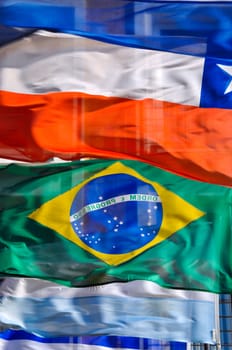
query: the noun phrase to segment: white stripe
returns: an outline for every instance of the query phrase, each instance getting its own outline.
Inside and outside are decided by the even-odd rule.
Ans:
[[[197,300],[202,301],[215,302],[215,295],[212,293],[197,291],[181,290],[164,288],[153,282],[147,281],[134,281],[123,283],[115,283],[98,286],[81,288],[73,288],[64,286],[47,281],[37,279],[17,278],[6,278],[0,286],[0,296],[13,296],[17,298],[27,298],[31,297],[36,298],[44,298],[48,297],[67,298],[95,296],[106,296],[129,297],[127,296],[136,297],[147,297],[167,298],[171,299],[171,298],[183,300]]]
[[[101,201],[89,204],[83,207],[77,212],[76,212],[70,216],[70,222],[73,222],[84,216],[86,214],[93,211],[100,210],[107,207],[120,203],[125,202],[135,202],[133,201],[140,202],[149,202],[156,203],[161,202],[159,196],[158,196],[142,194],[138,194],[140,193],[134,194],[130,194],[122,195],[110,198],[106,200]]]
[[[62,91],[75,91],[98,95],[121,97],[136,99],[150,98],[178,103],[198,106],[200,99],[204,59],[195,57],[165,52],[132,48],[114,45],[76,36],[40,31],[30,36],[10,44],[0,49],[0,89],[14,92],[35,94]]]

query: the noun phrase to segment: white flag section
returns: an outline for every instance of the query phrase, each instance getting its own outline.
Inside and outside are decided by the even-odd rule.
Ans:
[[[169,289],[163,288],[152,282],[146,281],[135,281],[124,283],[114,283],[100,286],[81,288],[71,288],[40,280],[20,278],[6,278],[0,286],[0,325],[4,327],[24,330],[44,337],[59,336],[100,335],[127,336],[160,339],[169,341],[215,343],[214,337],[216,325],[215,304],[216,296],[211,293]]]
[[[176,103],[199,106],[200,102],[203,71],[205,59],[186,55],[181,55],[163,51],[147,50],[115,45],[78,36],[44,31],[37,31],[26,38],[16,41],[7,46],[0,49],[1,90],[23,94],[29,94],[42,95],[57,91],[65,93],[75,91],[90,94],[96,96],[120,97],[138,100],[149,98]],[[112,76],[112,66],[114,72]]]
[[[73,337],[43,338],[23,331],[8,330],[0,334],[0,350],[10,350],[14,349],[21,350],[89,350],[97,350],[118,349],[125,350],[129,349],[140,350],[150,350],[154,349],[159,350],[187,350],[187,344],[182,342],[169,342],[143,338],[111,336]]]

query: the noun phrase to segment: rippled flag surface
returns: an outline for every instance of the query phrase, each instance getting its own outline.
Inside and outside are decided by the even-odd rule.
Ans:
[[[150,339],[132,337],[106,336],[90,337],[86,336],[78,337],[66,337],[48,338],[44,338],[21,331],[8,330],[0,334],[0,344],[2,349],[7,350],[12,349],[12,347],[23,350],[27,347],[33,350],[50,350],[54,349],[59,350],[73,349],[73,347],[78,347],[79,350],[92,350],[123,349],[128,350],[132,349],[137,350],[149,350],[153,349],[160,350],[164,349],[167,350],[183,350],[187,349],[187,344],[182,342],[168,342]]]
[[[144,280],[109,284],[92,287],[72,288],[37,279],[15,278],[5,278],[0,287],[0,328],[12,328],[24,330],[45,337],[58,336],[106,335],[131,336],[154,338],[165,341],[173,341],[197,342],[215,344],[215,339],[214,335],[218,333],[217,324],[218,315],[215,311],[218,299],[216,294],[196,291],[190,291],[162,288],[158,284]]]
[[[208,56],[214,58],[231,58],[231,32],[232,12],[231,1],[181,1],[135,0],[126,1],[122,0],[100,0],[96,3],[89,1],[57,0],[2,0],[0,6],[0,23],[11,26],[38,28],[57,30],[95,38],[104,41],[122,45],[142,48],[155,49],[204,57]]]
[[[31,161],[44,161],[56,156],[66,159],[77,159],[82,156],[109,158],[128,158],[142,160],[184,176],[208,182],[231,186],[231,62],[231,3],[155,2],[117,1],[99,2],[97,8],[88,2],[25,1],[5,1],[0,3],[0,23],[7,25],[50,29],[54,32],[37,32],[26,38],[7,45],[0,50],[1,73],[0,96],[0,137],[0,157]]]
[[[1,231],[0,246],[1,274],[6,275],[20,275],[50,279],[72,286],[95,285],[107,282],[146,279],[170,288],[194,289],[218,292],[231,292],[231,256],[223,253],[226,248],[230,250],[231,216],[231,188],[209,184],[184,178],[143,163],[134,161],[92,160],[75,162],[31,166],[16,164],[0,166]]]

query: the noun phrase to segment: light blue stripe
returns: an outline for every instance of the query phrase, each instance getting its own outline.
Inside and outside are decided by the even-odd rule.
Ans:
[[[69,32],[94,38],[108,42],[117,43],[121,45],[169,51],[194,55],[227,58],[231,59],[232,41],[232,2],[218,2],[150,1],[133,1],[129,2],[122,0],[92,1],[90,8],[85,8],[86,1],[40,0],[0,0],[0,23],[7,25],[51,29]]]
[[[2,298],[0,308],[0,321],[6,325],[12,325],[21,329],[44,336],[84,335],[109,335],[132,336],[136,335],[141,337],[188,342],[205,342],[212,343],[212,331],[215,327],[214,322],[215,318],[214,311],[214,304],[209,302],[201,301],[194,301],[159,298],[109,297],[105,296],[103,297],[85,297],[69,299],[59,298],[48,298],[42,299],[5,297]]]

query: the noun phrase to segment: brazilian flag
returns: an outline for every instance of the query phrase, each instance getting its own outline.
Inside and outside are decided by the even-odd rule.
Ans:
[[[68,163],[37,165],[12,164],[0,166],[0,275],[5,276],[23,276],[46,279],[70,286],[89,286],[118,281],[143,280],[153,281],[165,287],[174,288],[202,290],[220,293],[232,293],[232,275],[231,188],[187,179],[141,162],[129,160],[120,161],[110,160],[87,160]]]

